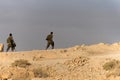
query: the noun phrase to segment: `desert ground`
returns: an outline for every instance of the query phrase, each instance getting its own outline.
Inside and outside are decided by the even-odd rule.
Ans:
[[[102,43],[98,43],[100,44],[86,45],[78,45],[73,47],[61,49],[37,50],[28,51],[12,52],[1,52],[0,55],[0,80],[120,80],[120,43],[108,44]]]

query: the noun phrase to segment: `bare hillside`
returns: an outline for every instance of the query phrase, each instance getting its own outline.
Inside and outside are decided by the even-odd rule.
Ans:
[[[45,50],[35,50],[31,51],[15,52],[1,52],[0,55],[0,80],[120,80],[120,45],[119,43],[109,44],[99,43],[101,44],[89,45],[79,45],[74,47],[63,49]]]

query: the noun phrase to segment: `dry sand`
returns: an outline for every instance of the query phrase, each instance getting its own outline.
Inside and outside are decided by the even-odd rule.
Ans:
[[[35,50],[31,51],[15,52],[1,52],[0,55],[0,80],[120,80],[120,68],[119,64],[120,58],[120,43],[109,44],[99,43],[101,44],[89,45],[82,45],[64,49],[45,50]],[[110,61],[116,61],[114,65],[114,62],[106,66],[111,69],[107,69],[109,70],[103,69],[106,67],[102,67],[108,62],[112,62]]]

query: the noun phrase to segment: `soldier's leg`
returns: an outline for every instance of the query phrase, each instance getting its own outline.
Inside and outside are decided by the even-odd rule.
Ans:
[[[13,47],[11,47],[11,51],[14,51],[15,48]]]
[[[6,52],[8,52],[10,48],[10,46],[8,46]]]
[[[54,48],[54,40],[51,44],[52,48],[53,50]]]
[[[46,47],[46,51],[50,45],[50,43],[48,42]]]
[[[13,51],[15,51],[16,44],[14,44],[16,43],[12,44],[11,49]]]

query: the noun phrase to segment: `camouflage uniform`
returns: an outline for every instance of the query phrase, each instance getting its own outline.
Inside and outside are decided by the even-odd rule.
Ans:
[[[49,34],[46,39],[47,41],[47,45],[46,49],[48,49],[48,48],[51,44],[53,50],[54,48],[54,43],[53,38],[53,34]]]
[[[14,41],[12,36],[9,36],[7,39],[7,50],[5,51],[7,51],[11,48],[12,51],[14,51],[16,45]]]

